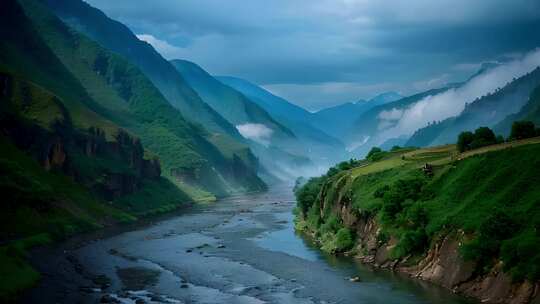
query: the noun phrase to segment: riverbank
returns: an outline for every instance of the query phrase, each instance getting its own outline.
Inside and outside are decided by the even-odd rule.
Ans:
[[[216,203],[190,208],[180,215],[162,219],[131,230],[78,242],[78,246],[67,243],[41,248],[34,253],[41,258],[33,261],[35,267],[44,273],[41,283],[22,297],[24,303],[94,303],[100,301],[148,302],[167,303],[405,303],[415,304],[420,303],[460,304],[470,302],[432,284],[424,284],[390,272],[371,269],[347,258],[337,258],[320,251],[314,244],[294,233],[292,209],[296,206],[290,187],[282,187],[263,194],[254,194],[223,199]],[[360,276],[363,282],[350,282],[349,277]]]
[[[297,228],[314,236],[323,250],[333,253],[354,255],[361,262],[380,268],[386,268],[437,284],[453,291],[490,303],[532,303],[539,300],[538,248],[540,241],[537,232],[539,178],[540,146],[536,140],[491,146],[475,153],[458,154],[453,145],[421,149],[399,149],[389,152],[380,152],[376,159],[364,161],[339,164],[326,175],[311,180],[298,191],[298,211]]]

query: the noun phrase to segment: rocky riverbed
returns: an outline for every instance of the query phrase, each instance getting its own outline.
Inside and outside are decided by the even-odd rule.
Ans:
[[[277,303],[436,303],[444,304],[475,303],[429,283],[415,280],[387,271],[368,268],[350,258],[328,256],[321,252],[311,243],[294,232],[292,211],[295,205],[290,186],[275,187],[266,193],[232,197],[211,204],[190,208],[182,213],[118,231],[104,231],[97,235],[84,236],[50,248],[41,248],[34,251],[34,264],[43,274],[43,279],[39,285],[23,297],[23,302],[32,303]]]

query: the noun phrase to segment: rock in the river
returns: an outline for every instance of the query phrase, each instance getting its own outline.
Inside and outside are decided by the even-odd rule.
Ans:
[[[359,282],[361,281],[360,277],[356,276],[349,278],[349,281],[354,282]]]

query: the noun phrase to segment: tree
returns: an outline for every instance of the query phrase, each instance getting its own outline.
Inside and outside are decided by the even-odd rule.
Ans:
[[[474,134],[471,132],[467,131],[465,132],[461,132],[458,137],[457,147],[458,147],[459,152],[463,152],[471,149],[471,147],[470,146],[474,139]]]
[[[514,122],[513,122],[511,130],[510,139],[515,140],[529,138],[534,137],[536,136],[536,132],[534,123],[530,121],[516,121]]]
[[[380,148],[376,147],[373,147],[369,152],[366,157],[367,160],[373,161],[377,161],[382,159],[387,153]]]
[[[368,153],[366,157],[368,159],[372,156],[377,153],[382,152],[382,149],[378,147],[372,147],[370,151]]]
[[[485,146],[495,144],[498,142],[494,133],[490,128],[486,127],[479,127],[479,128],[475,130],[473,142],[470,145],[471,148],[474,149]]]

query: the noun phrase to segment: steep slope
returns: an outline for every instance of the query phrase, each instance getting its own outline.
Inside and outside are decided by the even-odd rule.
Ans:
[[[309,122],[312,116],[311,113],[300,107],[293,104],[282,98],[277,96],[258,86],[246,80],[234,77],[224,76],[217,76],[216,79],[233,88],[239,91],[263,108],[274,117],[286,118],[292,121]]]
[[[139,68],[152,82],[172,105],[179,109],[185,117],[202,124],[210,131],[224,133],[238,140],[242,139],[236,129],[202,100],[185,81],[172,65],[166,60],[149,44],[140,40],[124,25],[107,17],[104,13],[81,0],[43,0],[63,21],[91,38],[108,49],[123,56]]]
[[[259,188],[262,184],[258,178],[254,178],[256,166],[246,146],[230,152],[218,149],[208,140],[215,140],[199,126],[187,122],[178,111],[173,108],[147,78],[136,68],[120,57],[106,50],[67,26],[36,1],[21,1],[24,5],[26,13],[32,18],[45,42],[40,44],[40,57],[47,55],[48,59],[31,68],[31,71],[47,71],[48,65],[63,66],[69,68],[59,73],[49,73],[37,79],[35,72],[24,72],[24,76],[36,83],[49,87],[66,102],[82,101],[88,106],[69,109],[76,127],[87,129],[92,126],[98,127],[110,135],[107,124],[100,121],[117,124],[141,137],[143,144],[159,156],[163,163],[164,174],[180,186],[196,195],[189,186],[200,187],[214,194],[223,195],[236,188],[242,188],[242,178],[235,176],[235,155],[242,157],[247,168],[243,173],[249,175],[250,179],[245,179],[247,187]],[[35,58],[35,54],[27,54],[23,57],[7,58],[6,63],[12,68],[11,62],[23,62],[28,58]],[[19,45],[14,41],[4,41],[12,48],[24,49],[26,41]],[[94,116],[107,119],[85,121]],[[14,52],[14,56],[25,54]],[[48,86],[49,82],[59,85]],[[231,183],[224,182],[226,177]]]
[[[401,99],[404,97],[394,92],[387,92],[378,95],[368,101],[362,100],[352,103],[347,103],[323,109],[314,113],[315,119],[319,122],[322,129],[333,136],[339,138],[343,137],[351,128],[357,119],[365,112],[377,106],[378,106]]]
[[[540,188],[535,186],[540,179],[540,137],[527,140],[506,143],[459,154],[454,145],[441,146],[424,149],[403,149],[392,152],[383,152],[370,160],[340,164],[323,176],[311,180],[297,191],[298,211],[296,228],[314,236],[321,248],[331,253],[347,253],[367,264],[409,274],[413,277],[432,282],[456,292],[468,295],[487,303],[534,303],[540,298],[536,291],[540,284],[539,257],[540,236],[538,232],[540,205],[538,198]],[[432,164],[426,170],[425,163]]]
[[[172,60],[171,62],[187,82],[199,95],[205,102],[232,124],[236,126],[244,124],[261,124],[272,130],[272,137],[276,137],[276,141],[280,139],[294,138],[293,132],[274,120],[265,110],[234,89],[220,82],[195,63],[184,60]]]
[[[502,121],[507,116],[518,112],[526,103],[531,93],[540,83],[540,68],[536,68],[535,70],[511,82],[497,91],[480,98],[467,105],[463,111],[458,116],[449,118],[441,122],[428,126],[417,131],[408,142],[409,145],[424,146],[441,144],[453,142],[462,131],[474,129],[480,126],[486,126],[491,127]],[[509,126],[504,131],[509,133]],[[511,126],[510,118],[507,123]]]
[[[535,123],[535,125],[540,125],[540,86],[537,86],[531,94],[527,103],[518,113],[512,114],[508,116],[494,127],[494,131],[498,134],[502,134],[508,136],[510,132],[513,121],[524,120],[531,121]]]
[[[426,96],[438,94],[446,90],[446,88],[441,88],[420,93],[391,102],[369,109],[358,117],[349,130],[345,134],[348,150],[358,157],[362,157],[368,152],[371,147],[383,144],[387,139],[378,138],[378,134],[383,131],[394,127],[397,123],[398,119],[393,119],[392,115],[385,115],[385,113],[390,113],[404,109],[421,100]]]
[[[233,77],[217,76],[218,80],[242,93],[252,101],[267,111],[273,118],[293,131],[296,136],[300,139],[302,145],[308,147],[308,154],[311,159],[315,159],[320,162],[329,164],[346,157],[344,147],[341,141],[323,131],[324,123],[317,120],[312,113],[287,101],[248,81],[238,78]]]

